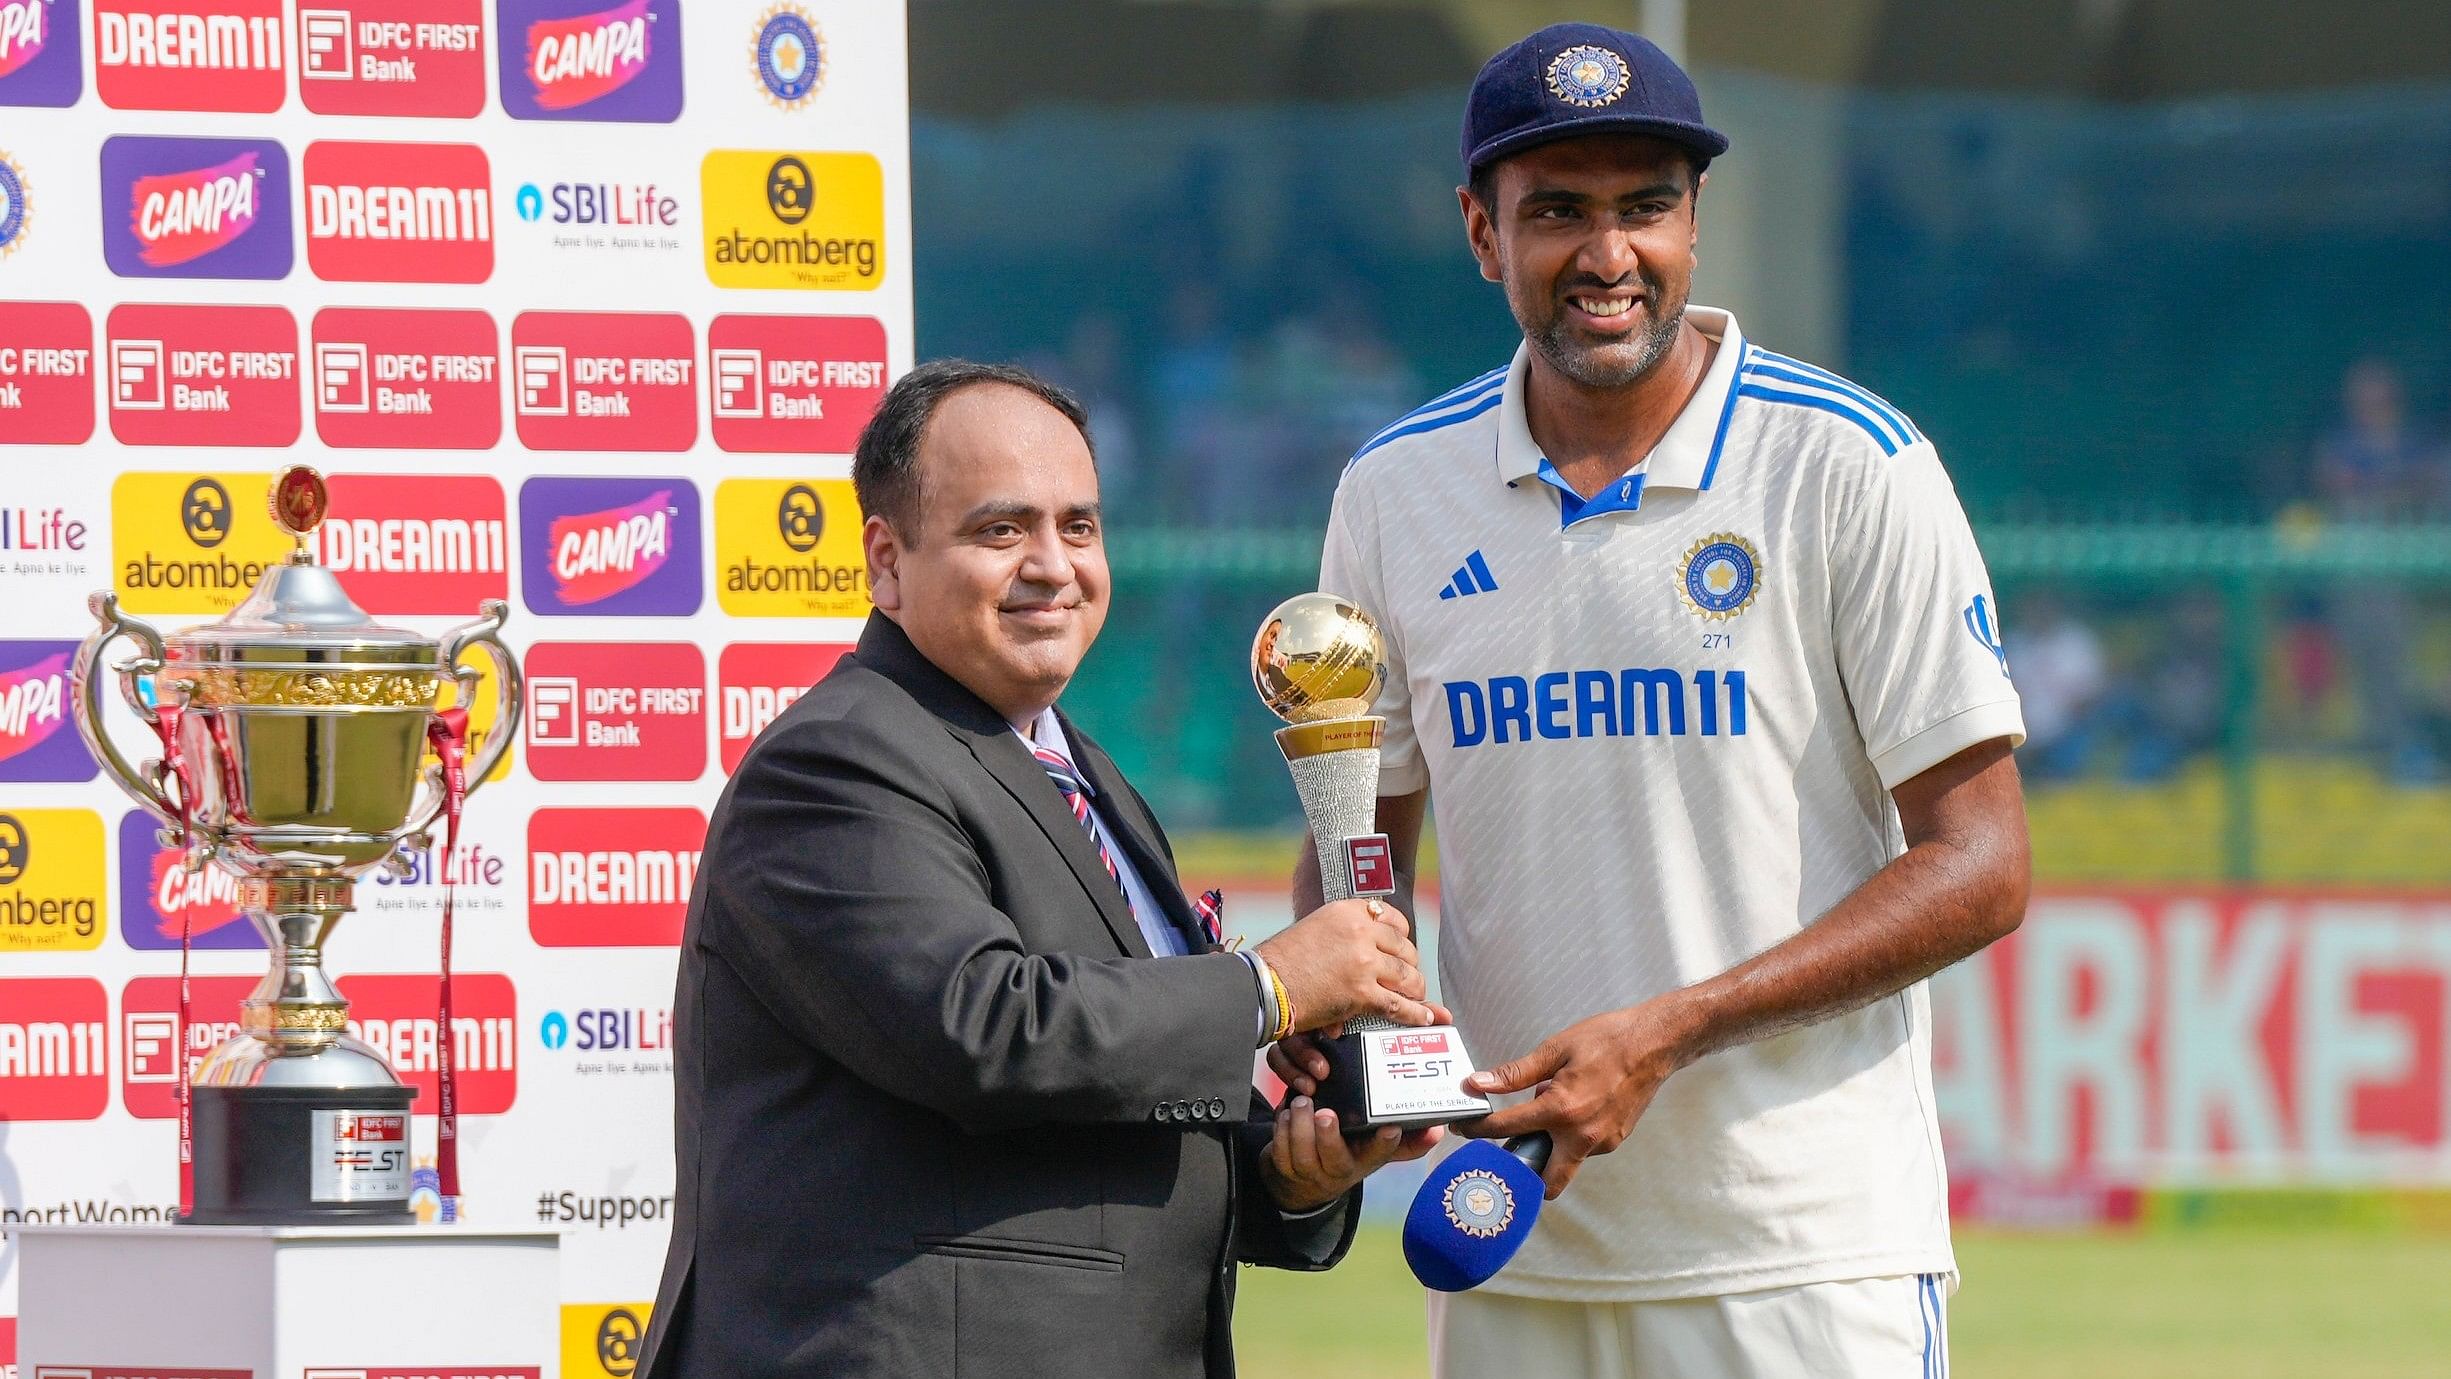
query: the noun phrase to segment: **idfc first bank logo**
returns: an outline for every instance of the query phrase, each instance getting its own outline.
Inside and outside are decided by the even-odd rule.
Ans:
[[[71,660],[78,644],[62,640],[0,640],[0,781],[80,782],[94,779],[99,771],[72,724],[69,707]]]
[[[705,663],[699,648],[690,643],[535,643],[526,655],[528,709],[524,719],[530,772],[542,781],[688,781],[702,774],[706,762]]]
[[[469,118],[483,110],[485,94],[482,0],[357,0],[300,8],[296,21],[301,102],[317,114]]]
[[[274,280],[286,277],[292,266],[289,164],[284,150],[274,141],[124,137],[107,139],[101,153],[104,257],[112,272],[124,278],[167,277]]]
[[[285,36],[281,0],[95,0],[96,85],[104,104],[116,109],[266,113],[278,110],[286,97]]]
[[[543,616],[687,616],[699,608],[703,593],[699,498],[689,481],[676,477],[623,479],[535,477],[522,485],[519,496],[523,597],[529,610]]]
[[[0,0],[0,105],[60,108],[74,105],[81,93],[81,26],[77,0]]]
[[[85,308],[76,302],[0,302],[0,442],[27,444],[80,444],[90,436],[94,425],[94,362],[92,322]],[[13,541],[5,513],[0,513],[0,549],[39,549],[20,530]],[[69,549],[81,549],[84,535],[81,525]]]
[[[301,428],[297,331],[294,319],[281,306],[129,305],[115,306],[107,317],[109,425],[115,438],[130,445],[284,447],[296,441]]]
[[[681,29],[677,0],[633,0],[608,6],[596,0],[502,0],[498,12],[499,84],[504,110],[516,119],[669,123],[677,119],[682,108]]]

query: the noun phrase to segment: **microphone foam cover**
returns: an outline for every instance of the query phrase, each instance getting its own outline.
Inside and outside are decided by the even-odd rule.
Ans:
[[[1531,1166],[1496,1143],[1476,1139],[1450,1154],[1431,1171],[1412,1203],[1403,1230],[1403,1254],[1418,1280],[1435,1291],[1457,1292],[1475,1288],[1497,1273],[1529,1237],[1544,1199],[1544,1182]]]

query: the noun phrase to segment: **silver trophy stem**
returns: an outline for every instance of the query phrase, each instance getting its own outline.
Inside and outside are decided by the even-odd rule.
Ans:
[[[241,908],[265,939],[272,958],[270,971],[243,1004],[242,1024],[248,1034],[274,1046],[276,1057],[328,1049],[345,1032],[348,1006],[323,969],[320,949],[341,916],[352,908],[353,882],[346,878],[271,878],[246,878],[239,883]]]

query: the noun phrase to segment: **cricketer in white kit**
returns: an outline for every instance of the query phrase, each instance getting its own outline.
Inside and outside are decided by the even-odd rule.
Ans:
[[[1341,478],[1326,538],[1320,585],[1363,605],[1383,628],[1389,659],[1380,818],[1408,878],[1429,799],[1438,802],[1443,993],[1502,1107],[1467,1134],[1551,1133],[1548,1206],[1518,1257],[1479,1291],[1431,1297],[1432,1356],[1441,1379],[1642,1376],[1938,1376],[1946,1372],[1944,1299],[1956,1280],[1930,1071],[1925,978],[2014,929],[2027,897],[2026,823],[2011,750],[2024,734],[1986,572],[1936,448],[1899,409],[1834,374],[1750,343],[1729,313],[1688,305],[1703,167],[1726,143],[1672,104],[1684,75],[1642,39],[1586,24],[1536,33],[1485,69],[1466,128],[1465,225],[1485,278],[1502,283],[1526,341],[1510,364],[1433,400],[1366,443]],[[1299,1041],[1271,1055],[1297,1094],[1313,1090],[1325,1061]],[[1315,874],[1297,873],[1297,913],[1317,903]]]

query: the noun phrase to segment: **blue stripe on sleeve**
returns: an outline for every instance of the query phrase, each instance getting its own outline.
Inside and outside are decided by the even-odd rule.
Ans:
[[[1910,444],[1924,439],[1918,428],[1898,409],[1866,388],[1831,371],[1798,359],[1764,350],[1757,352],[1762,359],[1811,375],[1826,387],[1848,394],[1883,416],[1901,430]]]
[[[1787,404],[1825,412],[1852,422],[1873,438],[1887,456],[1895,456],[1900,448],[1887,432],[1862,412],[1844,403],[1821,395],[1798,393],[1747,383],[1736,389],[1740,395],[1766,401]]]
[[[1467,395],[1476,396],[1495,382],[1501,383],[1511,364],[1482,375],[1409,411],[1372,436],[1362,447],[1363,452],[1375,445],[1399,427],[1442,407],[1470,400]]]
[[[1850,400],[1860,405],[1870,406],[1867,396],[1800,372],[1766,363],[1754,363],[1747,371],[1750,376],[1777,379],[1828,393],[1838,394],[1841,400]],[[1906,428],[1884,411],[1877,411],[1873,414],[1883,421],[1886,427],[1903,446],[1913,444],[1913,438]]]
[[[1502,387],[1490,391],[1468,407],[1387,430],[1356,452],[1347,468],[1376,449],[1401,438],[1436,430],[1468,421],[1499,405],[1504,396]]]

